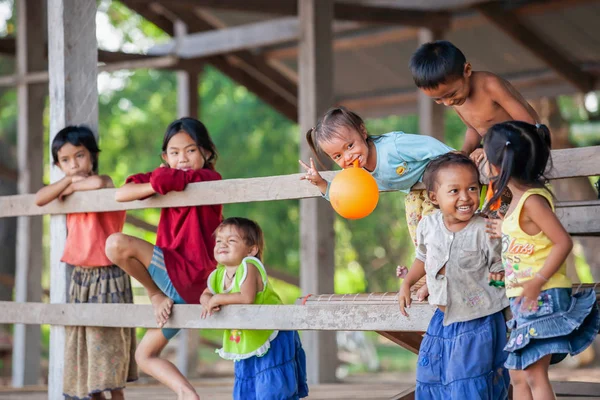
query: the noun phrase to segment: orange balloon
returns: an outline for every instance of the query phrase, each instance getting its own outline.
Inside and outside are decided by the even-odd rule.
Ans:
[[[379,190],[375,179],[365,170],[358,167],[358,162],[355,162],[355,167],[344,169],[336,175],[331,183],[329,191],[329,195],[331,203],[335,211],[344,218],[351,219],[358,219],[363,218],[371,214],[376,207],[379,197]]]

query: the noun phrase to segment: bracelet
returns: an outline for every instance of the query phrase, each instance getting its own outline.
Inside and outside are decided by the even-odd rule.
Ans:
[[[547,282],[550,280],[546,278],[540,273],[538,272],[534,275],[540,278],[546,282]]]

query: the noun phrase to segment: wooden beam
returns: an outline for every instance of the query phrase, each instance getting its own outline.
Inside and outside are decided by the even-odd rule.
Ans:
[[[336,2],[334,8],[335,20],[344,20],[376,24],[387,24],[408,26],[415,27],[426,27],[432,29],[439,29],[444,30],[448,28],[450,24],[450,13],[439,11],[428,11],[390,7],[371,6],[348,3],[342,3]]]
[[[199,109],[198,79],[199,71],[197,70],[177,71],[177,108],[178,118],[186,117],[190,117],[198,119]],[[176,365],[182,375],[189,379],[195,376],[195,372],[197,368],[198,356],[199,336],[196,332],[184,328],[177,337],[177,348]],[[181,20],[175,22],[174,26],[175,38],[177,45],[181,45],[181,39],[187,35],[187,25]]]
[[[0,217],[8,217],[51,214],[60,214],[76,212],[90,212],[128,210],[151,208],[191,206],[291,199],[320,198],[321,194],[314,186],[300,182],[301,173],[288,175],[241,179],[232,179],[212,182],[192,183],[182,192],[170,193],[164,196],[157,195],[147,200],[133,202],[117,203],[114,199],[116,189],[104,189],[96,191],[75,193],[62,202],[56,200],[43,207],[35,206],[35,195],[0,196]],[[554,168],[550,175],[551,179],[561,179],[579,176],[600,176],[600,146],[552,150]],[[321,174],[328,180],[332,180],[337,172],[325,171]],[[594,201],[584,207],[594,208]]]
[[[287,17],[280,19],[254,23],[223,29],[186,35],[177,46],[174,41],[161,45],[154,46],[148,53],[155,55],[161,55],[172,54],[184,59],[204,57],[223,54],[246,49],[262,47],[297,40],[298,36],[298,23],[297,18]]]
[[[266,62],[264,57],[256,55],[249,51],[236,51],[236,52],[225,58],[226,62],[242,71],[271,90],[280,98],[276,100],[276,104],[284,104],[289,103],[293,108],[297,108],[297,85]],[[190,13],[188,9],[179,6],[175,3],[168,2],[160,5],[161,12],[169,15],[182,21],[189,27],[194,27],[194,32],[201,32],[226,28],[226,26],[216,18],[206,19],[204,13],[198,10]]]
[[[308,161],[310,150],[302,135],[315,124],[317,120],[333,103],[333,55],[332,48],[333,0],[298,0],[298,9],[300,32],[298,67],[299,73],[299,122],[301,135],[300,158]],[[301,288],[304,293],[329,293],[333,292],[335,234],[333,228],[334,213],[330,205],[322,199],[300,200],[300,276]],[[308,383],[314,383],[336,382],[335,371],[338,365],[336,338],[333,334],[311,332],[303,335],[303,343],[306,350]]]
[[[410,26],[438,27],[442,28],[449,27],[450,17],[449,13],[441,11],[426,11],[404,7],[384,6],[374,6],[362,4],[342,3],[336,2],[334,6],[334,20],[341,20],[380,24],[392,24]],[[171,4],[191,10],[198,7],[226,10],[263,13],[286,16],[297,16],[296,0],[279,0],[275,1],[269,0],[156,0],[162,4]],[[147,0],[129,0],[135,3],[141,3]]]
[[[414,400],[415,398],[415,391],[416,389],[414,385],[413,387],[406,389],[394,396],[387,400]]]
[[[423,332],[399,332],[381,331],[377,331],[377,333],[406,349],[416,354],[418,354],[423,337]]]
[[[85,123],[97,132],[98,119],[97,62],[98,58],[96,36],[96,0],[48,0],[49,71],[50,115],[50,143],[59,130],[68,125]],[[50,301],[57,304],[66,302],[71,270],[61,260],[66,238],[66,225],[64,216],[53,216],[50,221],[50,256],[51,286]],[[50,331],[50,354],[48,398],[53,399],[62,398],[65,334],[63,327],[53,326]],[[51,183],[63,178],[59,169],[51,167]]]
[[[597,399],[600,392],[600,383],[594,382],[562,381],[555,381],[551,383],[554,391],[557,396],[562,397],[570,397],[592,398]]]
[[[17,141],[18,163],[18,191],[22,194],[34,192],[43,186],[44,132],[43,118],[47,92],[47,85],[29,85],[22,81],[17,87],[18,112]],[[42,217],[18,217],[17,226],[17,242],[15,288],[15,302],[40,302],[42,297],[42,238],[43,230]],[[21,75],[46,69],[45,52],[46,20],[45,1],[35,0],[19,0],[17,4],[17,73]],[[12,386],[17,387],[37,384],[40,377],[40,359],[41,355],[40,330],[38,326],[15,325],[14,329],[12,377]]]
[[[573,62],[553,44],[549,43],[536,32],[523,23],[519,17],[513,13],[505,10],[502,3],[492,2],[474,6],[485,18],[499,29],[528,50],[537,57],[543,61],[558,74],[579,90],[585,93],[591,90],[594,86],[594,77],[581,69],[578,65]]]
[[[441,104],[437,104],[428,96],[420,90],[416,89],[417,93],[418,120],[419,122],[419,133],[431,136],[443,142],[445,137],[444,130],[444,120],[445,106]],[[437,40],[443,39],[443,33],[441,29],[434,30],[425,28],[419,29],[419,45]]]
[[[325,304],[308,306],[296,305],[234,305],[222,307],[221,311],[206,319],[200,319],[201,305],[175,305],[166,328],[201,329],[265,329],[333,331],[342,330],[365,331],[390,331],[421,332],[426,330],[435,308],[425,303],[411,305],[409,318],[405,317],[400,314],[397,304],[387,305],[356,305],[348,303],[332,305]],[[117,304],[60,304],[0,302],[0,323],[45,324],[60,325],[157,328],[151,305]],[[303,336],[303,344],[306,349],[305,337],[307,331]]]
[[[289,103],[288,100],[273,92],[269,86],[259,81],[255,77],[229,61],[226,57],[220,56],[206,58],[204,61],[208,63],[230,78],[246,88],[283,115],[293,121],[297,120],[297,111],[296,106]],[[165,16],[154,12],[147,2],[138,2],[130,0],[121,1],[128,7],[149,21],[153,23],[168,34],[173,35],[173,31],[172,22]],[[190,30],[193,32],[194,27],[203,22],[199,21],[195,24],[190,26]]]

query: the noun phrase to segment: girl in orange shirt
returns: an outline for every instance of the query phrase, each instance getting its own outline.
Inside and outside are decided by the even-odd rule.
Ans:
[[[87,327],[66,326],[65,359],[63,393],[66,399],[104,399],[104,391],[111,391],[111,399],[124,399],[123,390],[127,381],[137,380],[137,369],[134,357],[136,343],[135,330],[131,328]],[[68,302],[73,303],[133,303],[130,277],[105,256],[105,242],[109,235],[122,230],[125,220],[125,211],[118,212],[78,213],[67,215],[67,240],[61,261],[74,266],[70,285]],[[111,177],[97,175],[99,149],[92,131],[84,126],[68,126],[58,133],[52,143],[53,164],[64,172],[64,178],[39,190],[36,195],[36,205],[41,206],[57,199],[61,201],[67,196],[75,192],[114,187]]]

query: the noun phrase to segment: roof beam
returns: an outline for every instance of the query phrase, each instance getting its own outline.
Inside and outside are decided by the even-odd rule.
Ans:
[[[297,121],[297,110],[295,105],[275,93],[269,86],[258,80],[254,76],[238,66],[232,63],[224,56],[208,57],[205,61],[239,84],[244,86],[256,95],[263,101],[271,106],[283,115],[293,121]],[[136,0],[121,0],[126,6],[157,26],[167,33],[173,36],[173,23],[166,16],[156,13],[156,7],[152,7],[146,2],[140,2]],[[199,19],[196,23],[188,28],[192,31],[203,22]],[[193,63],[196,61],[190,60],[186,60],[181,63]],[[208,27],[202,26],[203,29]]]
[[[593,89],[594,83],[594,77],[583,70],[552,44],[548,42],[525,24],[513,13],[505,10],[501,3],[490,2],[485,4],[477,5],[474,8],[480,12],[487,20],[493,24],[500,30],[527,49],[544,62],[559,75],[582,92],[587,92]]]
[[[154,46],[150,51],[151,54],[160,55],[173,54],[173,51],[179,58],[187,59],[211,56],[252,48],[268,46],[298,39],[299,34],[297,18],[284,17],[280,19],[250,24],[229,28],[191,34],[184,36],[179,44],[174,40],[163,45]]]
[[[369,23],[401,25],[419,27],[440,28],[444,29],[450,24],[450,14],[446,12],[434,11],[426,11],[388,6],[373,6],[361,4],[343,3],[334,3],[334,19]],[[298,16],[297,0],[172,0],[159,0],[161,4],[172,4],[189,8],[200,7],[215,9],[271,14],[285,16]],[[146,3],[148,0],[128,0],[133,3]]]

